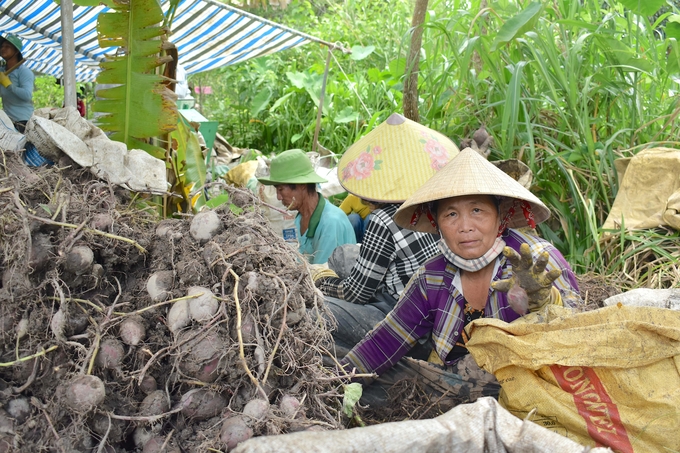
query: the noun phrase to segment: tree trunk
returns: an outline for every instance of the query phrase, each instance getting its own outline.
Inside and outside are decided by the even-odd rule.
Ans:
[[[405,117],[414,121],[419,122],[418,104],[418,85],[419,59],[422,41],[423,25],[429,0],[416,0],[412,21],[411,30],[411,41],[406,69],[403,93],[403,105]]]

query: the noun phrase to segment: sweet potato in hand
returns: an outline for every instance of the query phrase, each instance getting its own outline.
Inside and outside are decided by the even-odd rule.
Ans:
[[[504,248],[503,253],[511,263],[513,275],[509,278],[492,283],[492,288],[499,291],[508,293],[508,301],[513,310],[522,315],[526,314],[526,309],[534,311],[540,308],[550,300],[550,296],[552,284],[561,274],[560,269],[546,270],[549,259],[548,251],[541,253],[535,262],[528,244],[524,243],[520,247],[520,253],[509,247]]]

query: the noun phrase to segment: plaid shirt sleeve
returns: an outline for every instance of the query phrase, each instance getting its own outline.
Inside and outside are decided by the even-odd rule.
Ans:
[[[396,250],[393,233],[390,229],[389,224],[392,220],[390,216],[381,210],[375,210],[370,220],[361,245],[359,258],[353,267],[349,277],[345,279],[335,278],[327,278],[318,283],[318,287],[325,295],[345,300],[352,303],[361,304],[366,304],[381,286],[390,265],[394,258]]]
[[[427,275],[423,266],[413,277],[395,308],[358,344],[339,363],[348,371],[355,367],[359,373],[375,373],[379,375],[400,360],[415,344],[419,338],[427,334],[432,330],[434,321],[427,296]]]

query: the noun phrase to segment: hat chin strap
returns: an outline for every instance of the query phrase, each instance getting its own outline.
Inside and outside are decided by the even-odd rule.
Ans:
[[[521,207],[524,216],[527,222],[527,224],[530,228],[535,229],[536,225],[535,218],[532,211],[531,206],[528,202],[524,200],[520,200],[516,199],[502,220],[499,227],[498,236],[499,238],[507,228],[516,211],[517,207]]]
[[[411,226],[415,227],[419,220],[421,215],[425,214],[429,221],[432,227],[436,230],[439,230],[436,222],[429,207],[422,204],[416,207],[410,221]]]
[[[496,238],[494,243],[490,249],[486,253],[479,257],[474,259],[465,259],[452,252],[442,236],[439,242],[438,246],[445,258],[458,268],[470,272],[475,272],[484,268],[495,260],[502,252],[506,244],[504,240],[500,237]]]

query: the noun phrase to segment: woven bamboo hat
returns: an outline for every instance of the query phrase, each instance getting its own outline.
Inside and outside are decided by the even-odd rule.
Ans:
[[[347,149],[338,163],[338,175],[341,185],[349,192],[366,200],[383,203],[401,203],[454,157],[460,150],[447,136],[395,113]]]
[[[394,216],[395,222],[401,227],[421,232],[438,233],[428,217],[429,210],[427,203],[452,197],[471,195],[493,195],[501,197],[500,212],[502,217],[511,210],[515,213],[509,218],[508,227],[513,228],[527,226],[527,221],[519,204],[523,201],[529,203],[536,225],[550,218],[550,210],[534,195],[511,177],[488,161],[474,150],[466,148],[415,192],[412,196],[403,203]]]

